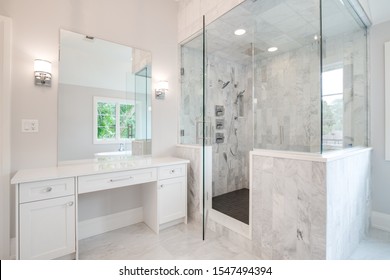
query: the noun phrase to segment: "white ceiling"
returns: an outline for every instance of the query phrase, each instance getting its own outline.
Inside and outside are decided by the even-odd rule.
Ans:
[[[318,16],[319,0],[252,0],[248,0],[207,26],[207,52],[230,60],[244,63],[251,58],[253,41],[256,56],[268,56],[267,47],[278,46],[280,52],[294,49],[312,43],[314,35],[318,34],[320,29]],[[324,35],[330,36],[350,32],[361,28],[345,8],[343,0],[324,0],[322,4],[327,16],[323,20]],[[364,9],[374,25],[390,20],[390,0],[359,0]],[[185,45],[189,48],[202,49],[202,38],[196,38]],[[243,28],[247,30],[247,34],[239,38],[232,33],[236,28]]]
[[[359,0],[374,25],[377,24],[390,20],[390,0]],[[177,2],[182,1],[183,0],[173,0]]]
[[[364,8],[371,19],[374,25],[377,24],[390,20],[390,1],[388,0],[359,0]]]
[[[319,0],[290,0],[286,1],[280,0],[254,0],[250,1],[246,1],[221,17],[206,27],[206,42],[208,54],[211,54],[234,61],[245,63],[251,60],[253,45],[256,57],[268,57],[272,55],[266,50],[270,47],[278,47],[279,50],[274,55],[295,49],[315,44],[314,37],[320,33],[319,9]],[[323,18],[323,33],[325,37],[332,37],[360,30],[361,27],[349,13],[341,0],[327,0],[323,2],[322,7],[326,14]],[[185,45],[191,48],[202,49],[202,40],[194,40]],[[242,36],[233,35],[234,29],[243,28],[248,32]]]

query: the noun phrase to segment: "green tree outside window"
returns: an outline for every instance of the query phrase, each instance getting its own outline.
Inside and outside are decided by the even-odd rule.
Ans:
[[[96,118],[96,136],[98,141],[102,141],[106,140],[111,143],[117,141],[119,142],[123,140],[133,139],[135,136],[135,128],[136,124],[135,119],[135,104],[128,104],[128,101],[119,99],[95,98]]]

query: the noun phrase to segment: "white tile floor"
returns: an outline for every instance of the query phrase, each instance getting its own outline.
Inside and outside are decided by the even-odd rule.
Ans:
[[[79,259],[83,259],[94,260],[99,259],[108,260],[117,259],[115,260],[132,259],[143,260],[158,259],[165,260],[180,259],[187,260],[192,259],[196,260],[225,259],[233,260],[236,259],[258,259],[258,258],[227,240],[227,238],[218,236],[213,232],[208,229],[206,241],[202,241],[202,232],[200,227],[193,224],[181,224],[162,230],[158,236],[142,223],[120,229],[96,236],[81,240],[79,243]]]
[[[240,259],[259,259],[250,252],[243,249],[229,241],[227,238],[219,236],[215,233],[209,230],[207,232],[206,241],[202,241],[202,235],[201,228],[193,224],[181,224],[161,231],[159,235],[154,234],[144,223],[138,224],[79,241],[79,259],[83,259],[94,260],[98,259],[107,260],[126,260],[130,259],[143,260],[152,260],[150,259],[163,260],[182,259],[187,260],[191,259],[198,260],[225,259],[229,260]],[[385,259],[390,260],[390,233],[382,231],[373,228],[366,239],[362,241],[359,246],[352,255],[350,259]]]
[[[369,233],[367,237],[362,241],[351,256],[350,259],[359,260],[390,260],[390,233],[382,230],[372,228]]]

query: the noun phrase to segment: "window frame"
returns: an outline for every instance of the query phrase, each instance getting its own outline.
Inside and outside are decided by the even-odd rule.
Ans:
[[[120,105],[132,105],[136,107],[134,100],[125,99],[119,98],[115,98],[98,96],[94,96],[93,99],[93,144],[118,144],[134,140],[134,138],[121,138],[120,135],[121,135],[120,130],[121,129],[120,124]],[[116,118],[115,123],[115,133],[116,137],[112,139],[97,139],[98,127],[98,103],[108,103],[115,104],[115,109],[116,107],[115,114]]]

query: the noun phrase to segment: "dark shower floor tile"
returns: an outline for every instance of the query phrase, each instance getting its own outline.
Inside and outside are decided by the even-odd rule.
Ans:
[[[212,202],[212,207],[213,209],[240,221],[244,223],[249,224],[249,189],[242,189],[227,193],[219,196],[213,197]]]

